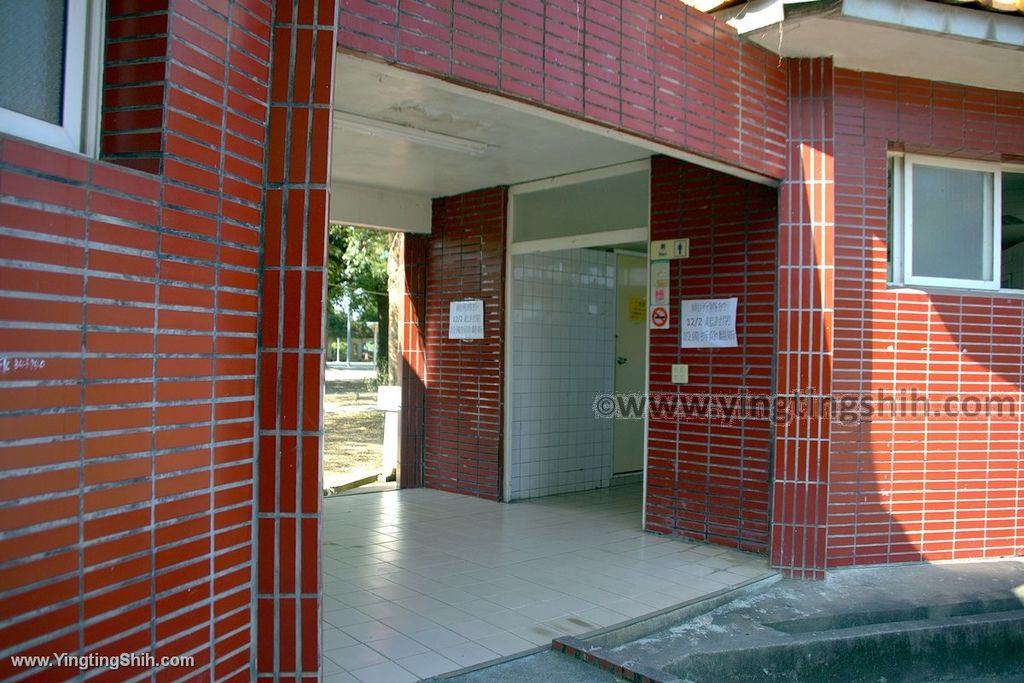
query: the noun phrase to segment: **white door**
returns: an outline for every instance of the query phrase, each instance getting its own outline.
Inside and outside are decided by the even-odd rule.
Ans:
[[[614,391],[617,395],[638,394],[644,392],[646,365],[647,281],[647,257],[619,254],[616,258],[616,302]],[[616,418],[614,427],[613,475],[640,471],[643,466],[643,446],[644,420],[634,416]]]

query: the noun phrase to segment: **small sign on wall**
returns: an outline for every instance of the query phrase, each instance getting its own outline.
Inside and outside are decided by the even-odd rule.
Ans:
[[[479,299],[461,301],[454,301],[450,302],[449,331],[448,338],[453,339],[483,339],[483,329],[484,320],[483,309],[483,301]]]
[[[685,300],[681,302],[680,348],[737,347],[736,324],[738,298],[733,297],[724,299]]]
[[[669,302],[670,272],[670,265],[668,261],[655,261],[650,263],[651,297],[651,304],[658,306],[668,306]]]
[[[670,322],[668,307],[660,305],[650,305],[649,322],[649,328],[652,330],[664,330],[669,328]]]
[[[649,256],[651,260],[669,260],[689,257],[689,238],[682,238],[680,239],[651,241]]]
[[[647,312],[647,304],[644,297],[639,297],[631,296],[628,300],[628,319],[633,322],[643,323]]]

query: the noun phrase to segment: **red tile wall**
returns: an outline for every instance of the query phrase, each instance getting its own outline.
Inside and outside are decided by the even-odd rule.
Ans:
[[[405,67],[548,108],[773,177],[782,177],[785,171],[786,75],[779,58],[748,42],[741,41],[729,26],[676,0],[627,0],[623,2],[558,0],[542,3],[519,0],[501,0],[483,4],[460,0],[450,3],[433,3],[420,0],[341,0],[339,45],[346,50],[369,55]]]
[[[426,377],[426,279],[428,246],[429,238],[424,235],[403,234],[402,239],[403,288],[401,329],[402,385],[401,440],[399,482],[400,488],[423,487],[424,456]]]
[[[826,555],[826,509],[828,492],[830,421],[827,413],[803,409],[822,403],[831,393],[834,274],[833,267],[834,220],[833,216],[834,164],[833,69],[831,60],[789,60],[789,139],[787,145],[788,174],[779,191],[777,294],[778,298],[776,391],[790,418],[775,420],[771,563],[795,578],[823,578]]]
[[[162,175],[152,175],[0,136],[0,521],[0,679],[34,675],[11,667],[10,654],[152,652],[155,656],[188,654],[196,657],[196,667],[162,671],[156,678],[180,680],[251,680],[257,318],[271,7],[257,0],[212,4],[176,1],[167,36],[166,137],[190,144],[166,148]],[[109,3],[112,9],[142,12],[146,3]],[[51,670],[38,678],[76,676],[78,671]],[[136,669],[121,669],[118,678],[140,674]]]
[[[854,394],[915,389],[937,402],[949,395],[1004,396],[1014,399],[1019,411],[1007,417],[947,417],[925,414],[894,419],[881,417],[853,426],[833,425],[828,521],[828,566],[889,562],[960,559],[1024,554],[1024,428],[1020,415],[1024,369],[1021,351],[1024,301],[1003,296],[929,293],[886,288],[887,152],[890,147],[983,159],[1024,159],[1024,95],[839,69],[835,73],[835,238],[836,310],[833,391]]]
[[[319,680],[321,652],[320,533],[320,505],[322,497],[322,399],[324,387],[327,224],[332,119],[331,110],[336,24],[335,0],[279,0],[275,3],[266,172],[260,344],[259,486],[256,501],[258,528],[257,636],[256,669],[258,680]]]
[[[670,329],[651,331],[650,394],[684,400],[710,394],[728,397],[741,395],[770,396],[774,347],[777,191],[771,188],[666,157],[654,157],[651,169],[651,239],[690,238],[690,258],[671,261]],[[649,419],[646,521],[648,530],[760,552],[767,552],[769,521],[769,475],[772,429],[770,415],[722,417],[700,410],[686,417],[652,414]],[[737,330],[739,343],[736,348],[680,349],[680,300],[699,298],[722,298],[738,296]],[[689,384],[671,384],[671,364],[689,365]]]
[[[169,0],[107,0],[104,57],[100,154],[102,159],[125,166],[159,174],[162,169],[164,110],[169,74],[168,47],[169,25]],[[202,44],[203,38],[196,36]]]
[[[503,188],[493,188],[435,200],[427,257],[426,340],[426,390],[424,480],[427,487],[497,500],[501,494],[503,421],[504,287],[507,190]],[[467,299],[484,300],[484,338],[479,340],[454,340],[448,338],[449,302]]]

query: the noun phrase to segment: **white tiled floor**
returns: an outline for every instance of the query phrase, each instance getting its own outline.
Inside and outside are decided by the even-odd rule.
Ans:
[[[559,635],[582,633],[658,610],[768,573],[767,560],[760,556],[642,533],[640,486],[625,486],[501,505],[465,496],[420,489],[330,498],[324,502],[324,672],[326,681],[400,682],[431,676],[546,644]]]

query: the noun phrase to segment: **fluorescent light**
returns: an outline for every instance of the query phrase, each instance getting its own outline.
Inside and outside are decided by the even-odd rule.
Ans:
[[[486,143],[380,120],[342,111],[336,110],[332,113],[334,126],[355,132],[369,135],[396,138],[437,148],[478,156],[482,155],[494,146]]]

